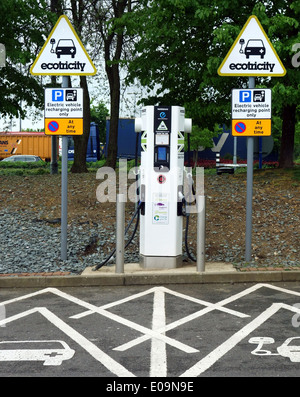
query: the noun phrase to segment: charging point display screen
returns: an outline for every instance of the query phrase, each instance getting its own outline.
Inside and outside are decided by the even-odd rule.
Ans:
[[[156,146],[154,149],[154,167],[157,172],[168,172],[170,167],[170,147],[168,146]]]
[[[157,152],[157,159],[160,163],[161,161],[163,162],[167,161],[167,148],[165,147],[161,147],[161,146],[156,149],[158,149]]]

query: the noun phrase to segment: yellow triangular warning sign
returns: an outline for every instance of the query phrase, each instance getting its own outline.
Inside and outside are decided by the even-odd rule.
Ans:
[[[286,71],[273,46],[256,16],[252,15],[249,18],[232,46],[219,68],[217,73],[221,76],[284,76]]]
[[[95,75],[97,71],[78,36],[66,15],[62,15],[57,22],[31,68],[30,71],[32,75]]]

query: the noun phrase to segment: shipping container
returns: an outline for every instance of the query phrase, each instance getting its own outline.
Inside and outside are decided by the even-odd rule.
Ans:
[[[120,118],[118,124],[118,146],[117,157],[120,158],[134,159],[137,150],[137,155],[140,156],[141,150],[141,136],[135,132],[135,118]],[[110,119],[106,119],[106,138],[105,155],[107,158],[107,154],[109,138]],[[138,142],[136,141],[138,138]]]
[[[42,132],[0,132],[0,160],[4,159],[13,155],[35,155],[40,157],[46,161],[51,161],[51,136],[47,136]]]
[[[104,151],[104,144],[100,142],[99,137],[99,129],[98,125],[93,121],[90,125],[90,133],[87,146],[86,162],[92,162],[96,161],[100,159]],[[73,137],[69,136],[68,139],[68,161],[74,161],[74,141]],[[62,148],[62,142],[60,137],[59,146],[59,153],[61,156]]]

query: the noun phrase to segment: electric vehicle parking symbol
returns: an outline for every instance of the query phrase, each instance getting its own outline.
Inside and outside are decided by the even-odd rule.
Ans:
[[[66,90],[66,101],[77,101],[77,90]]]
[[[73,40],[71,39],[59,39],[56,47],[54,50],[54,46],[56,43],[56,41],[53,37],[50,41],[51,47],[50,51],[53,55],[54,52],[59,59],[61,55],[69,55],[73,58],[75,57],[76,53],[76,48]]]
[[[161,184],[162,184],[166,182],[166,177],[163,175],[159,175],[157,179],[160,185]]]
[[[266,53],[266,49],[264,44],[262,40],[260,39],[249,39],[244,50],[243,49],[244,44],[245,46],[245,41],[242,37],[239,41],[239,43],[241,47],[239,51],[241,54],[245,54],[245,55],[248,60],[250,56],[260,56],[262,60],[263,59]]]

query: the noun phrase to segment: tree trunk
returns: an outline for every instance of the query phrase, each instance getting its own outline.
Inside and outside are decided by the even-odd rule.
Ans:
[[[286,105],[283,109],[283,116],[282,133],[280,153],[279,168],[293,168],[294,145],[294,141],[296,120],[296,105]]]
[[[119,119],[120,97],[120,84],[119,65],[112,65],[110,69],[107,74],[109,79],[110,91],[111,104],[110,109],[110,119],[109,138],[107,154],[107,166],[115,169],[117,160],[118,146],[118,123]]]
[[[110,122],[109,139],[107,151],[107,166],[115,169],[117,160],[118,144],[118,125],[119,119],[120,97],[120,69],[119,62],[121,58],[123,45],[123,38],[124,31],[117,28],[116,30],[110,32],[110,34],[105,38],[102,30],[102,35],[104,42],[105,63],[106,71],[108,77],[110,89],[110,98],[111,102],[110,111]],[[121,18],[124,14],[127,5],[131,11],[131,3],[126,0],[112,1],[112,6],[115,18]]]
[[[52,154],[51,156],[50,171],[51,175],[58,174],[57,147],[57,144],[59,137],[54,135],[52,136],[51,137],[51,149]],[[56,13],[58,17],[63,14],[63,8],[62,1],[60,0],[51,0],[50,5],[51,12]],[[56,87],[57,81],[57,77],[55,76],[51,76],[51,85],[52,87]]]
[[[74,161],[70,171],[73,173],[83,173],[88,172],[86,164],[86,160],[87,146],[90,133],[90,123],[91,119],[90,110],[90,100],[86,76],[80,76],[80,85],[83,90],[83,135],[74,135]],[[71,6],[74,26],[78,33],[80,38],[82,31],[82,29],[84,22],[83,18],[84,2],[83,0],[71,0]]]
[[[88,171],[86,164],[86,160],[87,146],[90,133],[90,119],[91,121],[90,112],[90,100],[87,83],[86,76],[80,76],[80,84],[83,89],[83,134],[81,135],[74,136],[74,161],[70,171],[73,173],[84,173]]]

